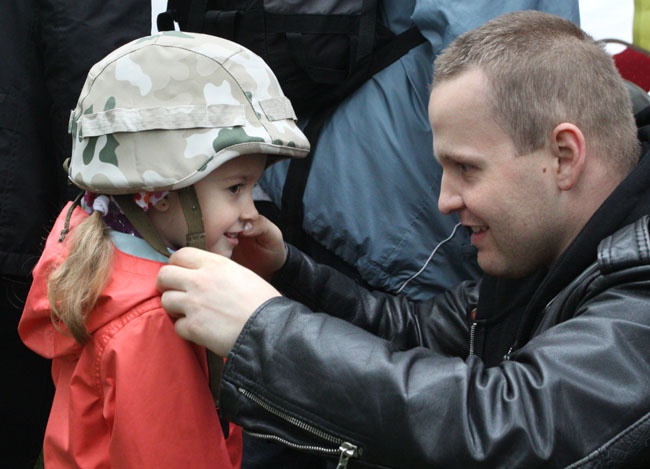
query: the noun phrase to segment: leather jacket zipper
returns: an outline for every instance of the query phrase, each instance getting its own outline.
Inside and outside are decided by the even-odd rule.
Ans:
[[[477,311],[476,309],[473,309],[471,313],[471,317],[472,321],[470,328],[470,335],[469,352],[469,356],[475,355],[475,336],[477,325],[476,319]]]
[[[262,434],[251,432],[247,433],[258,438],[276,441],[281,443],[294,449],[321,453],[327,455],[339,455],[339,460],[337,465],[337,469],[346,469],[350,458],[356,458],[360,456],[361,450],[355,445],[322,431],[311,425],[301,421],[294,417],[271,405],[245,389],[241,388],[237,388],[241,394],[272,414],[301,429],[330,443],[338,445],[338,447],[329,447],[297,444],[280,437],[268,434]]]

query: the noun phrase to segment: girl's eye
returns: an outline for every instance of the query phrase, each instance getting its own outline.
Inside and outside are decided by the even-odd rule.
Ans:
[[[236,194],[238,194],[243,186],[243,184],[239,184],[231,186],[228,189],[231,193]]]

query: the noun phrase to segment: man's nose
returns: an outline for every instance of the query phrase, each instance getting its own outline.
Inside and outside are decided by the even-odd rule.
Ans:
[[[460,194],[443,174],[438,202],[439,211],[444,214],[449,214],[460,211],[463,206],[463,200]]]

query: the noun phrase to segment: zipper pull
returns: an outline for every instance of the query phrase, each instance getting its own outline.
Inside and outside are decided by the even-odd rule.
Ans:
[[[357,446],[347,442],[343,442],[339,448],[339,450],[341,453],[336,469],[346,469],[350,458],[358,456],[358,450]]]
[[[514,346],[515,345],[511,346],[507,352],[503,357],[503,360],[508,361],[510,361],[511,355],[513,351],[514,347]]]

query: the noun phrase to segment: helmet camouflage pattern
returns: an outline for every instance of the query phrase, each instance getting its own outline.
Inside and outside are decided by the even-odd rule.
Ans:
[[[229,160],[244,154],[261,153],[269,155],[269,161],[306,155],[309,150],[309,142],[295,123],[296,117],[290,102],[284,95],[274,74],[261,58],[238,44],[214,36],[176,31],[170,31],[135,40],[117,49],[91,68],[76,107],[71,115],[69,129],[73,139],[68,178],[83,190],[107,194],[122,194],[142,191],[175,190],[192,185]]]

